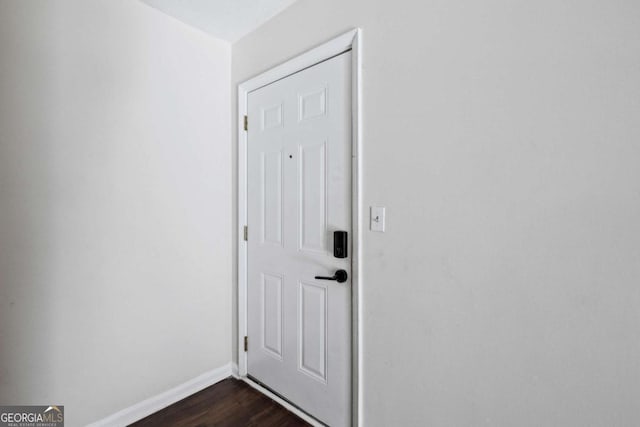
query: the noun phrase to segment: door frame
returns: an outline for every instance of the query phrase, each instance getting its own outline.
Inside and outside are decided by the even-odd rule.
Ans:
[[[361,85],[361,29],[355,28],[274,67],[238,85],[238,113],[237,122],[238,142],[238,184],[237,229],[238,309],[238,377],[272,398],[313,424],[322,425],[287,401],[272,393],[247,377],[248,365],[247,354],[244,350],[244,337],[248,334],[247,262],[248,258],[247,243],[244,239],[244,227],[247,223],[248,181],[247,153],[248,135],[245,129],[244,118],[248,110],[248,93],[253,91],[332,57],[350,50],[352,54],[351,81],[352,79],[351,110],[352,142],[352,236],[351,277],[352,289],[351,304],[352,308],[351,345],[352,372],[351,391],[352,425],[360,426],[360,419],[362,382],[360,378],[362,359],[360,352],[362,336],[360,319],[361,309],[361,267],[360,263],[362,222],[361,183],[361,146],[362,142]]]

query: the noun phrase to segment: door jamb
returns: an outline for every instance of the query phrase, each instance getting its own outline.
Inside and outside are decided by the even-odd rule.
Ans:
[[[362,133],[361,90],[362,86],[361,73],[361,30],[356,28],[330,40],[238,85],[238,115],[237,119],[238,143],[238,228],[237,232],[238,286],[238,374],[241,379],[255,385],[247,376],[247,354],[244,350],[244,338],[248,332],[247,285],[247,243],[244,239],[244,227],[247,223],[247,172],[247,150],[248,136],[244,129],[244,118],[248,110],[248,93],[351,49],[352,53],[352,95],[351,99],[352,151],[352,288],[352,346],[351,350],[352,364],[351,404],[352,410],[352,426],[362,425],[362,383],[360,374],[362,367],[362,329],[360,321],[362,312],[361,295],[362,284],[361,265],[362,243],[360,238],[362,229],[361,178],[361,155]]]

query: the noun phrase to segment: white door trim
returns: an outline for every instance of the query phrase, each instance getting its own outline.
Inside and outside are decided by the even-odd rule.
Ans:
[[[362,334],[359,320],[362,309],[360,299],[362,286],[360,262],[361,250],[361,180],[360,149],[362,141],[361,126],[361,29],[353,29],[287,61],[261,74],[239,84],[238,89],[238,209],[238,228],[237,232],[238,248],[238,372],[239,378],[249,381],[247,377],[247,355],[244,351],[244,338],[247,334],[248,323],[247,312],[247,243],[244,239],[244,227],[247,223],[247,134],[244,130],[244,117],[247,113],[248,93],[351,49],[352,57],[352,175],[352,302],[352,426],[361,426],[361,382],[360,377],[362,358],[360,353]]]

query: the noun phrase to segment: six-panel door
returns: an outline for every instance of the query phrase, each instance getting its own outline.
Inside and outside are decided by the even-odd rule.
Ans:
[[[351,279],[342,284],[335,281],[317,280],[314,276],[332,276],[337,269],[344,269],[351,276],[351,257],[342,259],[333,257],[333,231],[347,231],[351,237],[351,53],[347,52],[250,93],[248,97],[249,128],[248,133],[248,332],[249,336],[248,371],[250,375],[326,424],[337,427],[350,425],[351,366]]]

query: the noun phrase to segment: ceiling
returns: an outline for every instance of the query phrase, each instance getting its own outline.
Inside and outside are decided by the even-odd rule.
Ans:
[[[296,0],[140,0],[145,3],[190,25],[198,28],[216,37],[233,43],[259,26],[292,4]]]

